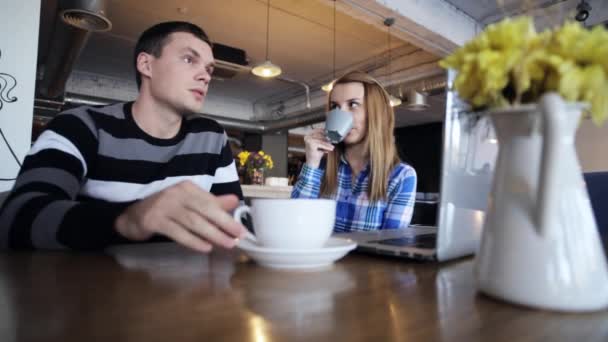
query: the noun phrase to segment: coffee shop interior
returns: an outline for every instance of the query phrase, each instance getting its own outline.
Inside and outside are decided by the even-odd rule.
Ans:
[[[18,101],[32,110],[14,113],[5,97],[0,100],[0,124],[6,136],[0,143],[0,160],[5,178],[15,177],[19,169],[11,154],[21,159],[51,119],[64,110],[83,105],[103,105],[136,99],[137,93],[132,57],[135,44],[141,32],[157,22],[177,20],[199,24],[211,38],[216,65],[201,115],[217,120],[226,130],[235,161],[239,164],[239,153],[262,151],[273,158],[273,168],[265,171],[266,185],[252,186],[241,168],[239,174],[245,197],[288,197],[305,160],[304,134],[325,125],[328,84],[347,71],[362,70],[377,79],[390,95],[395,117],[395,139],[400,159],[416,168],[418,181],[413,224],[435,224],[439,196],[446,116],[450,108],[447,72],[437,63],[493,23],[510,16],[532,15],[539,30],[561,23],[568,18],[583,22],[586,27],[608,26],[608,0],[424,0],[201,0],[0,0],[0,75],[13,74],[11,68],[31,68],[31,104],[22,96]],[[561,324],[575,330],[581,319],[558,318],[545,326],[543,314],[503,311],[499,306],[474,299],[473,305],[462,303],[475,294],[464,289],[471,272],[469,265],[444,272],[387,262],[378,266],[370,259],[364,259],[355,273],[338,264],[332,274],[286,277],[266,269],[242,271],[231,278],[218,268],[226,266],[223,259],[205,259],[205,265],[193,256],[181,259],[172,247],[161,247],[169,259],[130,259],[124,263],[144,270],[163,269],[165,273],[152,281],[152,294],[171,288],[183,269],[192,277],[215,268],[217,279],[207,280],[205,291],[239,290],[215,297],[200,311],[209,315],[204,335],[222,340],[225,332],[235,340],[270,341],[269,337],[315,340],[366,337],[412,338],[434,340],[452,340],[456,336],[483,340],[498,331],[513,340],[522,337],[514,332],[544,326],[536,338],[551,336]],[[608,144],[608,124],[598,128],[587,117],[580,122],[575,145],[583,172],[608,172],[605,148]],[[123,332],[148,339],[193,340],[201,335],[190,325],[192,316],[166,327],[157,309],[148,308],[151,321]],[[363,306],[385,305],[387,309],[376,315],[377,331],[349,324],[342,326],[337,316],[343,315],[349,322],[365,312],[361,307],[355,314],[345,301],[334,299],[355,288],[364,299]],[[8,18],[29,27],[19,28],[20,39],[35,40],[33,56],[23,56],[23,63],[8,64],[13,32],[1,23]],[[225,305],[240,305],[242,299],[256,315],[233,311],[227,313],[244,319],[233,332],[227,322],[212,328],[220,319],[214,310]],[[189,278],[182,297],[159,303],[160,311],[184,307],[203,292],[196,288],[198,278]],[[52,269],[76,264],[59,255],[41,276],[58,298],[68,298],[68,292],[54,287],[58,281]],[[101,283],[127,280],[131,293],[137,293],[138,274],[101,278],[114,267],[100,262],[101,274],[81,273]],[[606,338],[605,315],[581,324],[595,331],[594,340]],[[66,331],[86,339],[90,327],[65,329],[46,325],[44,329],[61,335]],[[496,139],[489,127],[479,134],[491,153],[496,153]],[[434,312],[416,319],[402,307],[392,305],[406,298],[408,307]],[[409,328],[429,324],[422,333],[412,335],[391,323],[406,320]],[[100,317],[114,309],[87,293],[79,306],[90,300],[100,307]],[[57,313],[61,322],[88,320],[69,310]],[[272,64],[277,75],[257,75],[258,66]],[[14,316],[41,318],[39,312],[29,307]],[[373,297],[372,289],[397,286],[386,292],[387,298]],[[293,332],[265,323],[275,321],[293,323]],[[366,271],[372,281],[364,288],[355,286]],[[121,310],[133,310],[126,303],[132,299],[119,294]],[[156,326],[159,336],[146,335],[144,325]],[[16,272],[18,267],[2,260],[0,269]],[[439,294],[435,303],[422,302],[421,296]],[[298,314],[280,306],[285,304],[301,306]],[[190,311],[178,309],[175,317],[184,318]],[[306,322],[305,315],[317,312],[321,316]],[[25,9],[13,10],[13,3],[24,2]],[[112,330],[108,337],[130,338]],[[432,286],[422,289],[419,285],[432,278]],[[12,183],[3,182],[0,191],[10,190]],[[289,286],[299,295],[292,298],[287,294]],[[20,333],[36,341],[35,332]],[[571,340],[585,334],[577,334],[565,334]],[[406,295],[398,290],[416,287]],[[471,321],[461,321],[455,317],[470,317]],[[504,318],[510,329],[500,327]],[[483,322],[489,329],[476,330]],[[332,299],[342,306],[334,310]],[[183,328],[184,335],[174,335]],[[474,165],[479,170],[487,165]],[[476,315],[477,310],[489,315]],[[29,57],[33,65],[25,65]]]
[[[202,114],[215,119],[227,129],[235,158],[241,150],[253,151],[262,150],[273,156],[274,168],[266,172],[266,176],[287,177],[292,185],[304,160],[303,135],[313,127],[323,127],[326,93],[321,88],[337,76],[354,69],[366,71],[382,82],[398,104],[394,107],[396,124],[395,136],[401,158],[415,167],[419,176],[418,190],[421,198],[435,198],[438,192],[446,86],[445,71],[437,65],[437,61],[485,26],[505,16],[527,13],[535,15],[541,25],[550,25],[550,14],[566,17],[576,9],[577,1],[444,1],[410,4],[393,1],[296,1],[284,0],[268,1],[236,0],[227,2],[207,1],[166,2],[162,1],[68,1],[46,0],[41,2],[32,137],[32,142],[51,118],[62,110],[85,104],[98,105],[135,99],[136,91],[131,55],[139,32],[154,23],[169,20],[184,20],[199,24],[206,30],[215,44],[213,50],[217,65]],[[583,163],[592,171],[605,166],[593,156],[591,141],[602,138],[602,133],[589,128],[591,134],[580,134]],[[608,18],[608,3],[596,0],[586,22],[590,26],[601,24]],[[281,68],[281,75],[268,78],[253,75],[252,68],[268,60]],[[105,12],[91,17],[85,10],[103,8]],[[70,25],[83,25],[85,30]]]
[[[438,60],[487,25],[505,16],[529,13],[537,17],[540,26],[549,26],[552,15],[566,17],[576,9],[577,1],[440,1],[411,4],[397,1],[294,1],[284,0],[268,1],[236,0],[227,2],[207,1],[184,1],[175,3],[162,1],[68,1],[46,0],[41,2],[38,37],[32,142],[50,119],[62,110],[85,104],[98,105],[135,99],[136,91],[131,55],[139,32],[154,23],[169,20],[184,20],[199,24],[206,30],[215,44],[213,50],[217,65],[202,114],[215,119],[227,129],[235,159],[240,151],[264,151],[273,157],[274,168],[266,171],[266,177],[288,178],[289,185],[293,184],[304,161],[304,133],[315,127],[323,127],[326,93],[321,88],[346,71],[357,69],[368,72],[382,82],[395,101],[396,140],[400,157],[417,170],[419,199],[432,201],[438,197],[442,138],[442,124],[446,109],[446,79],[444,70],[437,65]],[[589,125],[578,142],[585,169],[597,170],[607,166],[593,154],[599,139],[604,139],[605,134]],[[608,17],[608,3],[596,0],[585,24],[592,26],[602,24]],[[281,69],[281,75],[268,78],[253,75],[252,68],[269,60]],[[100,8],[104,10],[93,17],[85,11]],[[288,193],[277,189],[280,197]]]
[[[420,42],[412,43],[407,30],[401,28],[407,20],[397,18],[393,27],[385,26],[384,21],[393,16],[388,8],[378,3],[371,6],[348,1],[259,1],[242,0],[226,2],[208,1],[204,2],[186,1],[179,3],[152,0],[144,5],[139,1],[107,1],[107,17],[112,29],[104,30],[105,20],[90,21],[101,26],[99,32],[93,31],[88,39],[82,38],[86,31],[61,30],[67,23],[58,15],[61,1],[42,1],[38,64],[41,77],[37,84],[34,125],[37,131],[57,112],[67,107],[90,103],[98,104],[134,99],[136,90],[130,56],[139,33],[154,22],[172,19],[191,21],[202,26],[214,42],[214,55],[217,64],[203,114],[220,121],[230,136],[235,157],[241,150],[256,151],[261,149],[272,156],[275,165],[267,176],[289,177],[292,183],[304,158],[303,134],[312,127],[323,125],[326,93],[320,88],[336,76],[353,69],[368,71],[385,84],[390,92],[404,102],[396,108],[398,138],[418,140],[412,135],[429,138],[434,151],[416,163],[416,167],[434,173],[429,179],[437,178],[436,169],[439,158],[440,132],[445,103],[445,74],[436,64],[442,53],[447,52],[453,43],[443,38],[433,38],[429,32],[414,33]],[[266,80],[252,74],[252,68],[268,59],[281,68],[282,74]],[[421,185],[422,192],[437,192],[437,186],[431,181]],[[74,64],[67,66],[65,56],[69,56]],[[408,153],[402,149],[402,155],[405,159]],[[415,126],[420,126],[421,130],[410,130]]]
[[[287,178],[281,185],[293,184],[305,159],[303,137],[310,129],[323,126],[326,108],[326,92],[321,89],[337,76],[354,69],[368,72],[380,81],[395,101],[395,136],[400,157],[418,171],[418,199],[431,204],[438,198],[443,125],[446,109],[446,76],[438,61],[485,26],[504,17],[527,13],[536,17],[538,27],[548,27],[558,19],[572,16],[580,4],[576,1],[484,1],[458,0],[409,3],[405,1],[335,1],[255,0],[169,2],[163,1],[68,1],[46,0],[41,2],[32,135],[33,142],[51,118],[61,111],[76,106],[88,104],[98,105],[133,100],[137,94],[131,56],[137,37],[142,30],[156,22],[171,20],[191,21],[202,26],[213,40],[216,67],[202,114],[217,120],[227,130],[235,159],[240,151],[263,151],[273,157],[274,165],[264,176]],[[587,122],[580,131],[577,144],[585,171],[608,170],[608,164],[595,153],[607,135]],[[589,26],[602,25],[608,18],[608,4],[604,1],[592,1],[593,9],[584,23]],[[271,77],[255,76],[251,70],[268,60],[281,69],[281,74]],[[432,223],[434,215],[420,209],[414,218],[414,223]],[[288,197],[289,187],[277,187],[269,196]],[[104,10],[90,16],[90,9]],[[247,182],[241,171],[242,184]]]

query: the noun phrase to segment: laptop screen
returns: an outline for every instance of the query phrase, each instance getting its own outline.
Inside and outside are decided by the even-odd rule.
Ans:
[[[479,242],[484,216],[487,206],[498,150],[498,145],[492,125],[489,118],[471,112],[451,88],[455,75],[451,70],[448,74],[448,91],[446,97],[446,114],[444,123],[440,194],[440,199],[438,215],[438,256],[440,260],[448,257],[453,253],[460,253],[464,250],[476,250]]]

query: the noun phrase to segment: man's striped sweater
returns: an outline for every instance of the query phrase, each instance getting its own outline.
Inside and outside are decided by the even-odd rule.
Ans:
[[[25,160],[11,193],[0,210],[0,248],[97,249],[123,240],[114,229],[114,221],[131,203],[184,180],[189,180],[215,195],[235,194],[242,200],[242,194],[233,157],[223,128],[215,121],[201,117],[195,117],[184,120],[177,135],[170,139],[159,139],[146,134],[135,122],[131,113],[132,103],[121,103],[102,107],[85,106],[66,111],[54,118],[32,147]]]

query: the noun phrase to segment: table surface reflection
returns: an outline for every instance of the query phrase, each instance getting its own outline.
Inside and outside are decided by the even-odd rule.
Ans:
[[[443,264],[419,263],[352,253],[327,270],[310,272],[275,271],[259,267],[238,251],[216,251],[209,255],[196,254],[169,243],[114,247],[106,253],[21,252],[0,254],[0,341],[251,341],[260,342],[306,340],[311,341],[389,341],[471,341],[480,340],[503,341],[575,341],[608,341],[608,312],[589,314],[562,314],[531,310],[499,302],[475,293],[473,277],[473,262],[470,258]]]

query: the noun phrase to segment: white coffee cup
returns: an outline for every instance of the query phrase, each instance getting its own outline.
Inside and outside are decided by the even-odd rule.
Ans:
[[[236,221],[241,221],[244,213],[249,213],[252,217],[255,236],[251,233],[248,237],[265,247],[285,249],[314,249],[323,247],[333,231],[335,221],[336,201],[327,199],[259,199],[251,199],[251,207],[243,205],[236,209],[233,215]]]

